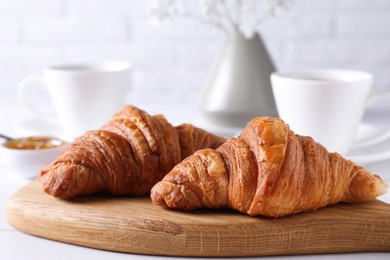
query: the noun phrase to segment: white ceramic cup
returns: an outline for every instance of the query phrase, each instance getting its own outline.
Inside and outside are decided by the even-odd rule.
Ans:
[[[310,136],[323,145],[330,151],[346,155],[351,148],[359,125],[360,124],[367,105],[371,101],[375,101],[382,98],[390,98],[390,93],[383,95],[374,95],[370,93],[373,83],[373,76],[369,73],[360,71],[348,70],[336,70],[314,69],[312,70],[288,71],[275,72],[271,76],[271,81],[277,108],[280,118],[286,122],[295,133]]]
[[[41,110],[31,101],[33,88],[31,88],[33,82],[39,83],[47,89],[60,123],[68,137],[75,137],[83,134],[86,130],[97,129],[110,118],[118,110],[124,105],[126,95],[130,86],[130,80],[131,64],[124,62],[108,62],[97,64],[84,64],[62,65],[49,67],[44,69],[41,75],[31,75],[25,78],[19,83],[18,90],[19,101],[29,110],[40,118],[49,118],[53,115]]]

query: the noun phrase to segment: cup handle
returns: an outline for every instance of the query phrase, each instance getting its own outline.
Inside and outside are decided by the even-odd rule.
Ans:
[[[380,100],[385,99],[389,99],[390,101],[390,92],[379,92],[377,93],[373,93],[369,95],[367,100],[366,103],[366,107],[368,107]]]
[[[42,76],[40,75],[30,75],[21,80],[19,84],[18,85],[18,99],[21,104],[29,111],[33,114],[39,117],[49,119],[53,118],[55,115],[52,113],[45,112],[42,110],[38,108],[30,102],[29,95],[29,91],[28,91],[31,86],[31,83],[37,82],[40,86],[45,87],[45,82]]]
[[[388,138],[389,138],[390,132],[387,132],[382,135],[378,136],[363,142],[360,142],[354,146],[354,149],[358,149],[370,146],[376,144],[385,140]],[[368,96],[366,103],[366,107],[368,107],[372,105],[378,101],[385,99],[389,99],[390,101],[390,92],[380,92],[376,93],[373,93]]]
[[[372,154],[362,155],[353,155],[348,157],[350,160],[357,161],[362,164],[366,164],[371,163],[390,158],[390,150],[386,151]],[[364,142],[360,143],[359,143],[352,148],[359,150],[357,149],[359,149],[371,146],[376,144],[387,140],[390,136],[390,131],[388,131],[380,135],[375,137]],[[390,101],[390,92],[379,92],[381,93],[376,93],[370,94],[368,98],[366,103],[366,107],[368,107],[372,105],[378,101],[385,99],[389,99]]]

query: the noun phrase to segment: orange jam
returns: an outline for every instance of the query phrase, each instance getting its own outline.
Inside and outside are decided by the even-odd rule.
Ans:
[[[28,150],[35,150],[52,148],[60,146],[64,144],[64,142],[58,139],[50,137],[29,137],[25,138],[15,139],[5,142],[2,146],[13,149]]]

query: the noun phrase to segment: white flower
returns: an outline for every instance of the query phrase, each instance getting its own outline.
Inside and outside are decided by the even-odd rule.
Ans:
[[[274,4],[271,10],[273,15],[277,17],[279,17],[284,16],[288,14],[293,5],[293,1],[291,0],[274,0],[275,3]]]
[[[251,0],[236,0],[238,1],[241,12],[248,12],[252,7],[253,9],[253,1]]]
[[[230,31],[240,32],[246,35],[252,35],[264,21],[272,17],[279,17],[287,15],[293,7],[293,0],[205,0],[198,0],[198,5],[193,5],[194,1],[188,0],[152,0],[149,9],[153,23],[161,24],[171,19],[180,17],[188,18],[201,23],[211,25],[225,32],[232,32]]]
[[[211,13],[215,13],[214,5],[213,2],[215,1],[211,0],[200,0],[199,3],[201,13],[205,15],[210,15]]]

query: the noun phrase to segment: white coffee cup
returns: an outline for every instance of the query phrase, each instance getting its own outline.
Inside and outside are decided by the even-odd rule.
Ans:
[[[373,76],[369,73],[360,71],[348,70],[336,70],[315,69],[311,70],[289,71],[274,72],[271,76],[271,81],[278,112],[281,119],[285,121],[295,133],[310,136],[323,145],[330,151],[335,151],[345,156],[353,145],[354,140],[358,127],[361,122],[364,112],[370,100],[375,101],[384,97],[389,98],[389,94],[381,96],[370,94],[373,83]]]
[[[75,64],[54,66],[43,69],[42,75],[31,75],[25,78],[19,83],[18,90],[19,101],[29,110],[40,118],[50,118],[52,115],[40,109],[31,101],[33,88],[31,88],[33,82],[39,83],[47,89],[60,123],[68,137],[75,137],[81,135],[87,130],[99,128],[105,122],[117,111],[124,105],[126,95],[130,86],[130,80],[131,64],[124,62],[107,62],[98,64]]]

